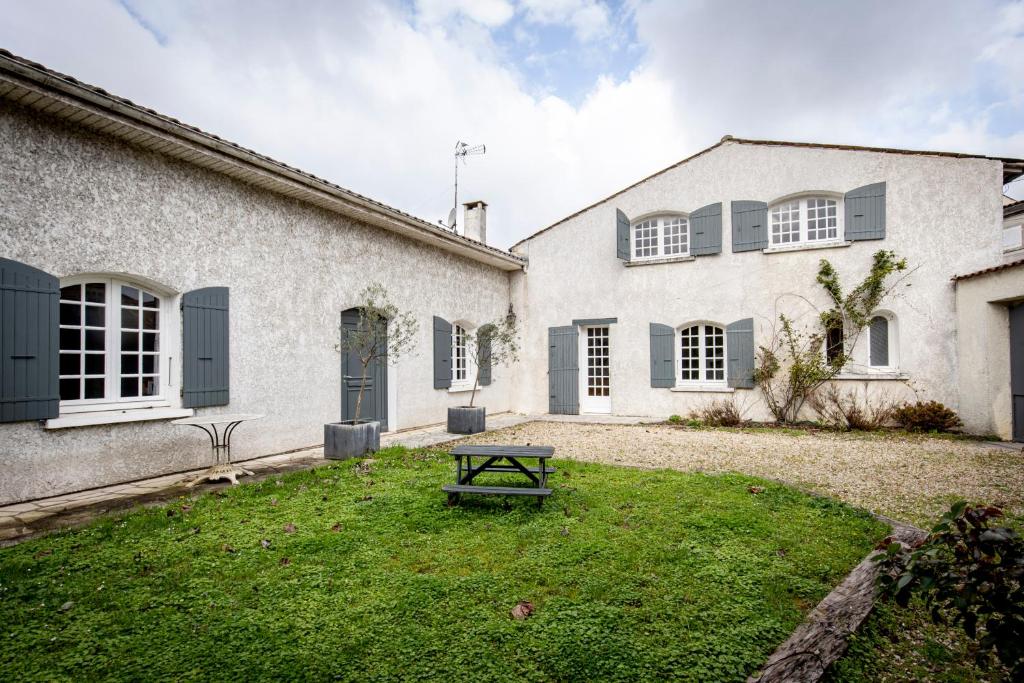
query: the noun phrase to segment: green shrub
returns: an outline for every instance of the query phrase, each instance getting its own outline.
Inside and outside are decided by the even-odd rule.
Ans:
[[[668,423],[675,425],[683,424],[683,418],[677,414],[672,414],[668,419]]]
[[[1012,672],[1013,680],[1024,680],[1024,540],[1012,528],[992,526],[993,521],[1003,516],[1001,509],[990,506],[970,506],[960,501],[944,515],[928,537],[917,548],[907,549],[897,543],[891,543],[875,559],[880,565],[879,585],[882,596],[894,598],[901,607],[907,607],[912,596],[916,594],[923,598],[935,622],[960,624],[967,635],[978,642],[977,661],[982,666],[988,664],[993,652]]]
[[[957,431],[962,426],[962,422],[955,412],[937,401],[919,402],[913,404],[907,403],[897,409],[893,415],[893,419],[902,427],[910,431],[941,432],[950,432]]]

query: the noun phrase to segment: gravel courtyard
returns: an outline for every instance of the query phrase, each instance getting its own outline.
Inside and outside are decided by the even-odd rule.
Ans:
[[[471,437],[465,443],[553,445],[557,457],[649,468],[666,468],[710,472],[735,471],[784,481],[803,488],[842,499],[847,502],[902,521],[928,526],[958,498],[996,504],[1017,518],[1024,516],[1024,454],[968,441],[910,436],[821,433],[759,429],[747,430],[694,430],[665,425],[609,425],[537,421]]]

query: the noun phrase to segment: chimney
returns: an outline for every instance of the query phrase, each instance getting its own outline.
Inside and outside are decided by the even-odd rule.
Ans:
[[[482,243],[486,243],[486,203],[482,201],[473,201],[464,203],[464,215],[463,226],[464,236]]]

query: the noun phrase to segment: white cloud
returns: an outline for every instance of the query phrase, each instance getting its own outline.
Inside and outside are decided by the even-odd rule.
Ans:
[[[453,15],[461,14],[474,21],[488,27],[497,27],[502,25],[512,18],[514,11],[513,5],[505,0],[416,0],[416,10],[421,20],[429,24],[436,24],[441,23]]]
[[[69,0],[6,5],[0,46],[432,221],[447,215],[451,206],[452,150],[456,140],[487,144],[488,152],[460,170],[460,199],[488,200],[492,241],[502,247],[721,138],[722,134],[959,150],[1024,156],[1024,123],[994,128],[1000,110],[1021,105],[1020,35],[1012,12],[994,7],[962,10],[956,3],[930,12],[933,3],[865,6],[854,21],[831,3],[810,5],[750,3],[740,14],[723,10],[720,3],[656,0],[635,6],[638,40],[647,57],[625,80],[598,78],[578,106],[525,81],[516,64],[509,63],[485,26],[502,20],[498,8],[467,17],[461,4],[434,5],[440,23],[426,23],[400,4],[307,2],[300,13],[276,2],[216,3],[149,3],[139,6],[142,18],[166,39],[161,42],[113,0],[83,3]],[[534,21],[570,21],[581,2],[542,7]]]
[[[606,5],[598,0],[520,0],[520,5],[524,10],[527,21],[534,23],[551,25],[560,24],[571,26],[578,40],[586,42],[608,35],[611,29],[610,14]]]

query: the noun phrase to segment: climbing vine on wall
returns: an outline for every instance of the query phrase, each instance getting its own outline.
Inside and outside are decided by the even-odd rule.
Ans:
[[[836,377],[848,362],[861,332],[870,322],[871,316],[902,279],[892,277],[907,270],[907,261],[889,250],[880,250],[874,254],[870,271],[862,281],[845,294],[836,268],[826,258],[820,261],[816,279],[830,298],[830,308],[821,312],[818,318],[819,326],[798,330],[793,320],[784,314],[779,315],[779,323],[768,344],[758,348],[754,379],[775,419],[781,422],[795,422],[805,403],[822,385]]]

